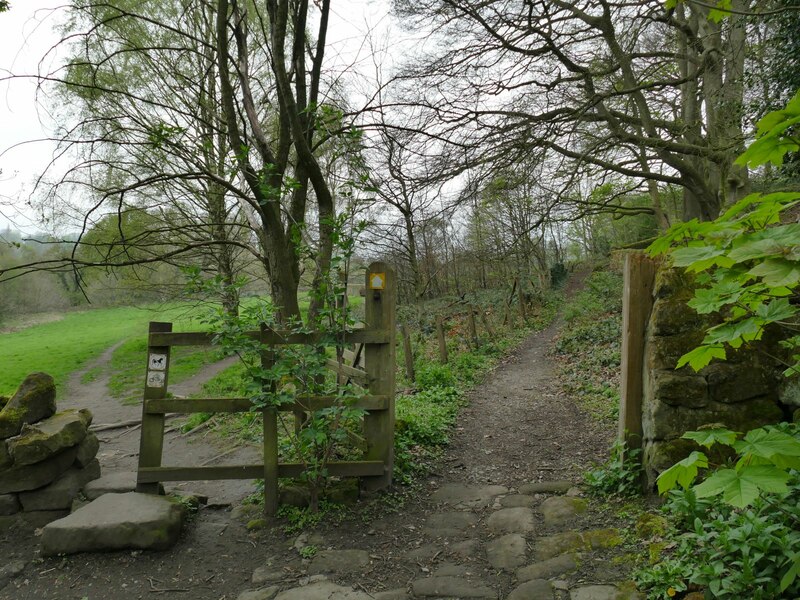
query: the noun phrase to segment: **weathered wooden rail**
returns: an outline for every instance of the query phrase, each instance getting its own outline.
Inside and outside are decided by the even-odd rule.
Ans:
[[[278,509],[278,478],[296,478],[302,474],[303,464],[279,462],[278,443],[278,412],[306,413],[331,406],[338,400],[332,396],[298,396],[293,403],[261,410],[263,422],[263,462],[259,464],[216,466],[162,466],[165,414],[208,412],[238,413],[256,410],[248,398],[205,398],[189,399],[168,397],[168,382],[171,348],[177,346],[208,346],[214,343],[214,334],[205,332],[172,332],[172,323],[151,322],[149,331],[147,372],[142,411],[142,425],[136,491],[157,493],[160,482],[174,481],[245,479],[264,478],[265,512],[272,516]],[[363,328],[341,334],[340,341],[345,344],[356,344],[356,351],[345,351],[344,356],[350,365],[331,359],[327,364],[343,378],[352,379],[365,390],[365,394],[355,400],[352,406],[366,411],[364,422],[365,453],[362,460],[331,462],[326,466],[330,476],[361,477],[366,488],[379,489],[391,485],[394,456],[395,330],[396,280],[393,271],[384,263],[373,263],[366,271],[365,317]],[[291,344],[320,345],[323,335],[314,333],[300,333],[264,330],[247,333],[268,348],[262,355],[262,364],[268,367],[273,354],[269,347]],[[363,359],[364,368],[357,368]]]

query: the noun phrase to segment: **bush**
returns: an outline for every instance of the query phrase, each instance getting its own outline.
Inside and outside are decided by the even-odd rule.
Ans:
[[[438,387],[451,387],[455,385],[456,380],[455,375],[449,366],[436,363],[429,362],[417,368],[416,381],[418,387],[423,390]]]

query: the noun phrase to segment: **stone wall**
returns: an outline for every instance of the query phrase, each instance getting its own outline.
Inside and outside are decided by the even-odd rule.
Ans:
[[[647,329],[644,353],[644,390],[642,412],[643,438],[643,458],[648,484],[652,486],[659,473],[698,448],[694,443],[679,438],[685,432],[714,423],[741,432],[791,418],[791,412],[800,402],[800,395],[795,387],[788,386],[781,375],[783,368],[773,357],[782,353],[775,332],[766,332],[763,339],[751,348],[728,352],[728,359],[723,362],[715,362],[697,373],[687,366],[678,370],[674,368],[680,356],[696,347],[703,340],[705,328],[715,323],[712,319],[698,315],[685,303],[694,296],[691,276],[676,269],[661,268],[657,273],[654,288],[654,303]]]
[[[55,399],[56,389],[52,377],[43,373],[35,373],[28,376],[11,399],[6,400],[0,411],[0,527],[4,519],[20,516],[31,525],[38,527],[69,514],[73,501],[86,483],[100,476],[100,467],[96,457],[99,446],[98,438],[88,430],[93,416],[89,411],[72,409],[57,412]]]

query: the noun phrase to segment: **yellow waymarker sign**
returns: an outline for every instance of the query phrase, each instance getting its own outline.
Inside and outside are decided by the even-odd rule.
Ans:
[[[375,290],[381,290],[385,288],[386,277],[385,273],[371,273],[369,279],[370,289]]]

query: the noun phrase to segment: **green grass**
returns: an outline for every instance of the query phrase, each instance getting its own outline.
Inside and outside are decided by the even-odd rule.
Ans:
[[[127,307],[100,309],[67,313],[62,320],[37,325],[15,332],[0,335],[0,394],[12,394],[24,378],[31,372],[42,371],[53,376],[59,388],[63,388],[70,373],[76,370],[114,344],[128,337],[147,330],[148,322],[152,320],[176,320],[185,312],[186,306],[133,308]]]
[[[53,376],[61,392],[71,372],[79,369],[113,345],[124,340],[123,344],[115,350],[111,360],[112,377],[109,388],[113,396],[128,402],[137,401],[143,388],[148,321],[158,320],[173,322],[175,331],[196,331],[205,329],[198,319],[207,309],[186,303],[140,307],[120,307],[67,312],[63,319],[32,326],[12,333],[0,334],[0,395],[11,395],[29,373],[43,371]],[[205,365],[219,358],[214,350],[193,348],[176,348],[170,367],[170,383],[178,383],[195,374]],[[92,369],[82,378],[85,383],[100,377],[100,369]],[[363,304],[363,298],[354,297],[349,300],[355,308]],[[301,311],[308,309],[308,298],[300,297]],[[257,302],[258,298],[245,298],[243,304]]]

